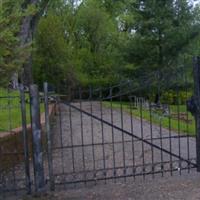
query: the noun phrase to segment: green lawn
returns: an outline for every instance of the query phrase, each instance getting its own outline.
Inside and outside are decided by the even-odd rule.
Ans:
[[[19,92],[17,91],[12,91],[8,93],[7,91],[1,88],[0,89],[0,132],[3,132],[8,131],[21,126],[21,114],[20,103]],[[28,102],[26,105],[26,112],[27,122],[30,123],[30,106]],[[45,111],[44,110],[44,107],[42,103],[40,107],[41,112]],[[29,99],[28,94],[26,94],[26,99]]]
[[[122,109],[127,112],[132,114],[133,116],[141,118],[141,115],[144,120],[151,121],[155,124],[160,125],[165,128],[167,128],[175,131],[178,133],[183,134],[187,134],[193,136],[195,135],[195,121],[192,115],[186,111],[186,106],[184,105],[178,105],[180,106],[175,105],[171,105],[170,108],[170,113],[166,116],[163,115],[161,110],[155,110],[155,109],[151,111],[151,116],[149,110],[144,108],[134,108],[130,109],[130,105],[127,101],[122,103]],[[121,106],[120,102],[112,102],[112,106],[115,109],[120,109],[121,107]],[[109,107],[111,107],[111,103],[109,102],[103,102],[104,106]],[[177,119],[179,118],[180,120]]]

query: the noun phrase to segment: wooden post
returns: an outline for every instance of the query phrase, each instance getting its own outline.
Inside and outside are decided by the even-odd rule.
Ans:
[[[41,127],[40,120],[40,107],[39,94],[37,85],[31,85],[30,88],[30,93],[31,113],[31,121],[32,129],[33,157],[34,176],[35,186],[35,190],[36,194],[42,194],[45,190],[45,182],[44,175],[43,160],[42,141]]]
[[[44,96],[45,112],[45,122],[46,132],[47,144],[47,148],[48,166],[49,172],[50,186],[50,190],[53,191],[55,189],[54,182],[53,170],[52,155],[52,137],[50,128],[49,111],[48,94],[48,83],[45,82],[44,85]]]

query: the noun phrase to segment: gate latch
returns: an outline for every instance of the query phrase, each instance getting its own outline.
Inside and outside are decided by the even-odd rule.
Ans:
[[[200,113],[200,105],[197,100],[193,95],[191,98],[186,101],[187,109],[187,111],[192,112],[190,113],[194,116],[198,113]]]

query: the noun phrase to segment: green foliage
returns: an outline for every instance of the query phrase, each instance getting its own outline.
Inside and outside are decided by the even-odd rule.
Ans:
[[[117,80],[118,76],[115,72],[120,64],[120,53],[118,50],[117,45],[118,33],[115,25],[109,14],[107,14],[104,8],[96,1],[90,1],[88,0],[76,10],[72,9],[71,4],[64,5],[59,2],[57,5],[54,1],[53,9],[42,18],[38,26],[38,30],[36,36],[34,63],[34,72],[37,82],[49,81],[55,85],[60,85],[68,81],[68,86],[74,86],[78,84],[81,84],[85,86],[90,85],[107,85]],[[45,33],[48,29],[48,34]]]
[[[188,99],[188,98],[192,96],[192,92],[180,91],[179,91],[170,90],[166,92],[161,95],[161,100],[160,98],[161,103],[173,105],[184,105]]]
[[[175,68],[177,58],[180,53],[183,53],[185,47],[190,43],[190,39],[193,35],[195,30],[193,24],[194,26],[194,18],[192,10],[186,0],[179,0],[175,1],[171,0],[167,1],[159,0],[153,0],[145,1],[137,0],[132,9],[135,14],[135,23],[133,24],[134,34],[132,34],[131,42],[128,47],[128,59],[132,62],[139,66],[139,71],[147,71],[156,70],[174,65]]]
[[[80,47],[78,54],[79,63],[78,67],[82,73],[87,75],[88,79],[95,82],[98,80],[102,80],[104,83],[108,79],[116,79],[115,74],[115,68],[119,64],[115,61],[118,61],[119,53],[116,47],[117,37],[117,30],[114,23],[110,17],[103,8],[101,8],[97,1],[87,1],[86,4],[82,5],[79,10],[77,17],[77,27],[79,34],[79,41]]]
[[[35,79],[37,82],[42,84],[43,81],[47,81],[57,86],[59,86],[67,77],[68,70],[69,64],[69,55],[64,36],[64,32],[62,22],[60,21],[60,17],[53,14],[49,14],[48,16],[40,20],[36,37],[35,49],[36,49],[34,60],[35,68],[34,66]],[[47,32],[48,29],[48,34]]]
[[[7,86],[12,77],[14,73],[19,73],[21,70],[24,63],[30,55],[30,43],[28,43],[24,45],[21,44],[20,37],[21,24],[23,19],[27,16],[34,15],[36,12],[36,7],[32,5],[28,5],[27,9],[22,9],[23,0],[14,1],[12,0],[2,0],[0,6],[0,40],[1,44],[0,49],[0,75],[1,73],[0,85]]]
[[[44,81],[50,82],[58,87],[63,88],[63,85],[74,87],[76,85],[110,85],[125,79],[137,79],[142,75],[169,68],[168,73],[184,64],[191,65],[191,55],[195,54],[199,54],[199,38],[200,12],[199,7],[193,8],[190,6],[187,0],[151,0],[147,1],[137,0],[84,0],[80,1],[70,0],[65,1],[61,0],[42,0],[36,5],[25,5],[26,9],[22,10],[23,0],[14,1],[10,0],[4,0],[2,4],[0,16],[0,39],[1,43],[0,52],[0,71],[2,76],[1,83],[7,83],[13,73],[19,70],[29,54],[29,52],[26,47],[21,47],[18,35],[23,16],[35,16],[38,12],[42,12],[35,36],[33,60],[33,67],[35,82],[40,84]],[[192,84],[191,69],[188,67],[187,74]],[[48,1],[48,5],[42,13],[44,6]]]
[[[58,0],[56,1],[51,1],[47,15],[42,18],[38,30],[36,41],[35,76],[37,81],[42,82],[46,80],[54,83],[54,80],[60,80],[63,84],[66,80],[70,80],[69,85],[81,84],[85,86],[90,85],[108,85],[123,79],[131,79],[152,71],[169,68],[167,73],[183,64],[178,60],[192,60],[188,53],[189,46],[198,33],[195,27],[197,27],[199,22],[198,16],[200,12],[191,8],[186,0],[169,1],[153,0],[148,1],[134,0],[122,1],[104,0],[83,0],[78,7],[74,1],[66,1]],[[57,44],[50,45],[53,41]],[[190,74],[191,70],[186,73]],[[48,34],[45,33],[48,29]]]
[[[1,2],[0,13],[0,44],[1,42],[0,49],[0,72],[1,76],[0,83],[1,85],[6,84],[7,84],[13,73],[13,71],[17,72],[21,64],[23,57],[23,53],[21,49],[19,44],[19,40],[17,36],[17,34],[19,31],[19,26],[20,20],[22,15],[20,11],[20,1],[16,2],[11,0],[5,0]]]

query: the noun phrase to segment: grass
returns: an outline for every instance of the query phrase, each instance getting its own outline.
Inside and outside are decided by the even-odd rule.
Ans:
[[[19,92],[17,91],[12,91],[8,92],[7,90],[0,88],[0,133],[3,132],[9,131],[15,128],[20,127],[21,127],[21,114],[20,103]],[[28,102],[26,105],[26,117],[27,123],[30,123],[30,106]],[[44,107],[41,103],[40,108],[41,112],[45,111],[44,110]],[[26,96],[26,98],[29,102],[29,98],[27,93]]]
[[[141,116],[144,120],[151,121],[152,121],[153,124],[160,125],[164,128],[170,129],[178,133],[182,134],[186,134],[191,136],[195,136],[195,121],[193,117],[190,113],[187,112],[186,105],[170,105],[170,113],[166,116],[162,115],[162,110],[158,110],[152,109],[151,114],[150,116],[150,112],[149,109],[143,108],[134,108],[130,109],[130,103],[126,102],[122,102],[122,108],[125,112],[132,113],[133,116],[141,118]],[[120,102],[112,102],[112,107],[115,109],[120,109],[121,107],[121,106]],[[111,103],[107,101],[103,102],[104,106],[109,107],[111,107]]]

